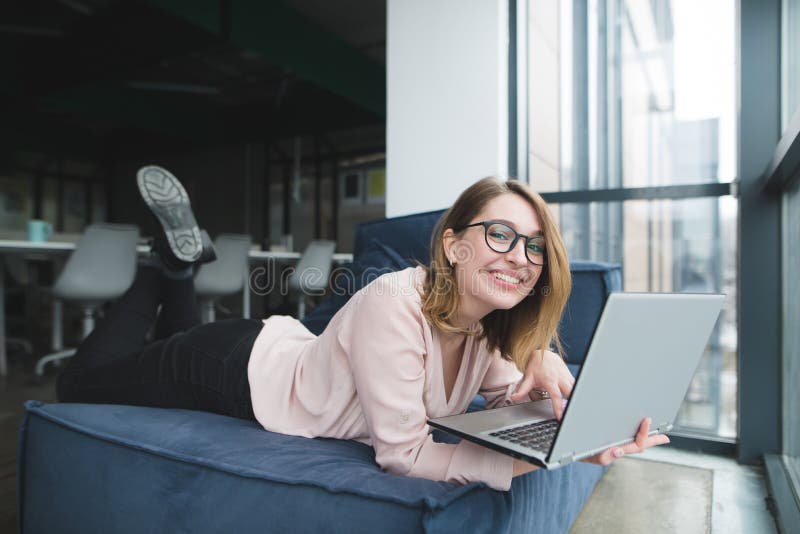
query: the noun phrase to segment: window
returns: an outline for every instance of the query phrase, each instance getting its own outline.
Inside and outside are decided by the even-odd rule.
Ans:
[[[738,204],[729,185],[736,177],[736,89],[735,1],[713,0],[699,3],[688,0],[579,0],[560,2],[530,1],[525,4],[527,27],[524,37],[525,77],[518,76],[526,116],[517,118],[527,145],[517,166],[527,173],[528,182],[555,207],[571,258],[621,263],[626,291],[725,292],[726,305],[678,417],[677,431],[693,435],[734,438],[737,426],[737,381],[736,276]]]
[[[800,232],[800,180],[795,180],[794,186],[784,193],[783,208],[783,248],[784,252],[783,279],[783,385],[783,455],[786,468],[796,492],[800,489],[800,423],[797,416],[797,406],[800,406],[800,388],[791,386],[800,384],[800,331],[797,327],[800,322],[800,302],[794,296],[800,294]]]
[[[33,208],[31,200],[31,188],[30,181],[27,177],[20,175],[12,176],[0,176],[0,228],[4,231],[24,231],[28,220],[33,216]]]
[[[800,291],[800,197],[800,179],[795,175],[793,182],[783,191],[783,254],[783,375],[783,429],[782,457],[788,477],[795,493],[795,498],[800,502],[800,436],[800,421],[797,416],[797,407],[800,403],[800,389],[794,386],[800,383],[800,331],[796,328],[800,321],[800,303],[796,297]],[[790,127],[791,118],[800,113],[800,0],[784,0],[782,7],[782,129],[785,137],[795,136],[795,144],[798,135],[796,123]],[[787,152],[786,160],[793,159]]]
[[[793,116],[797,112],[800,101],[800,0],[783,0],[782,9],[782,49],[781,53],[782,73],[782,131],[786,130]]]

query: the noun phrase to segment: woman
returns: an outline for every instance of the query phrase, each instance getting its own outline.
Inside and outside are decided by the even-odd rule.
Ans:
[[[139,172],[140,191],[166,231],[153,248],[158,254],[139,270],[134,284],[86,340],[59,380],[58,395],[65,402],[104,402],[200,409],[258,421],[267,430],[300,436],[354,439],[374,446],[377,464],[390,473],[463,483],[482,480],[495,489],[508,490],[512,479],[537,467],[464,440],[456,445],[433,442],[426,419],[464,412],[476,393],[484,394],[490,407],[549,396],[557,418],[575,382],[561,358],[548,349],[557,344],[556,328],[571,287],[566,253],[557,229],[542,199],[522,184],[487,178],[469,187],[442,218],[432,238],[431,264],[381,276],[353,296],[318,338],[292,317],[274,316],[263,321],[229,320],[199,326],[193,298],[192,263],[202,258],[203,247],[182,186],[170,173],[152,166]],[[633,443],[606,451],[588,460],[605,465],[617,457],[669,441],[665,435],[648,436],[650,420],[644,420]],[[145,346],[144,337],[157,315],[156,342]],[[172,198],[152,200],[165,191],[176,192]]]

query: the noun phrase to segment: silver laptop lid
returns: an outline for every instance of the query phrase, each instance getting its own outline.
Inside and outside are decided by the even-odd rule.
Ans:
[[[668,431],[675,419],[723,304],[725,295],[693,294],[612,293],[608,298],[592,340],[555,441],[548,457],[548,462],[559,462],[572,457],[581,458],[619,442],[620,436],[634,436],[641,421],[647,416],[653,419],[651,430]],[[598,417],[598,409],[604,410],[602,417]]]

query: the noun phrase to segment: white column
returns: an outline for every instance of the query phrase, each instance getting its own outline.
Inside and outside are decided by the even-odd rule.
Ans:
[[[386,213],[388,217],[449,207],[461,190],[478,179],[490,175],[507,176],[508,162],[508,0],[387,0],[387,198]]]

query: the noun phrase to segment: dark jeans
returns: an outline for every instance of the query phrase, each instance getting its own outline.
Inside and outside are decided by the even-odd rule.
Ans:
[[[193,409],[219,413],[246,419],[254,419],[247,373],[249,357],[255,340],[263,325],[260,321],[247,319],[226,320],[201,325],[196,306],[192,279],[174,280],[165,277],[155,267],[140,267],[134,283],[85,340],[58,379],[57,394],[61,402],[105,403]],[[157,316],[154,342],[146,344],[145,337]]]

